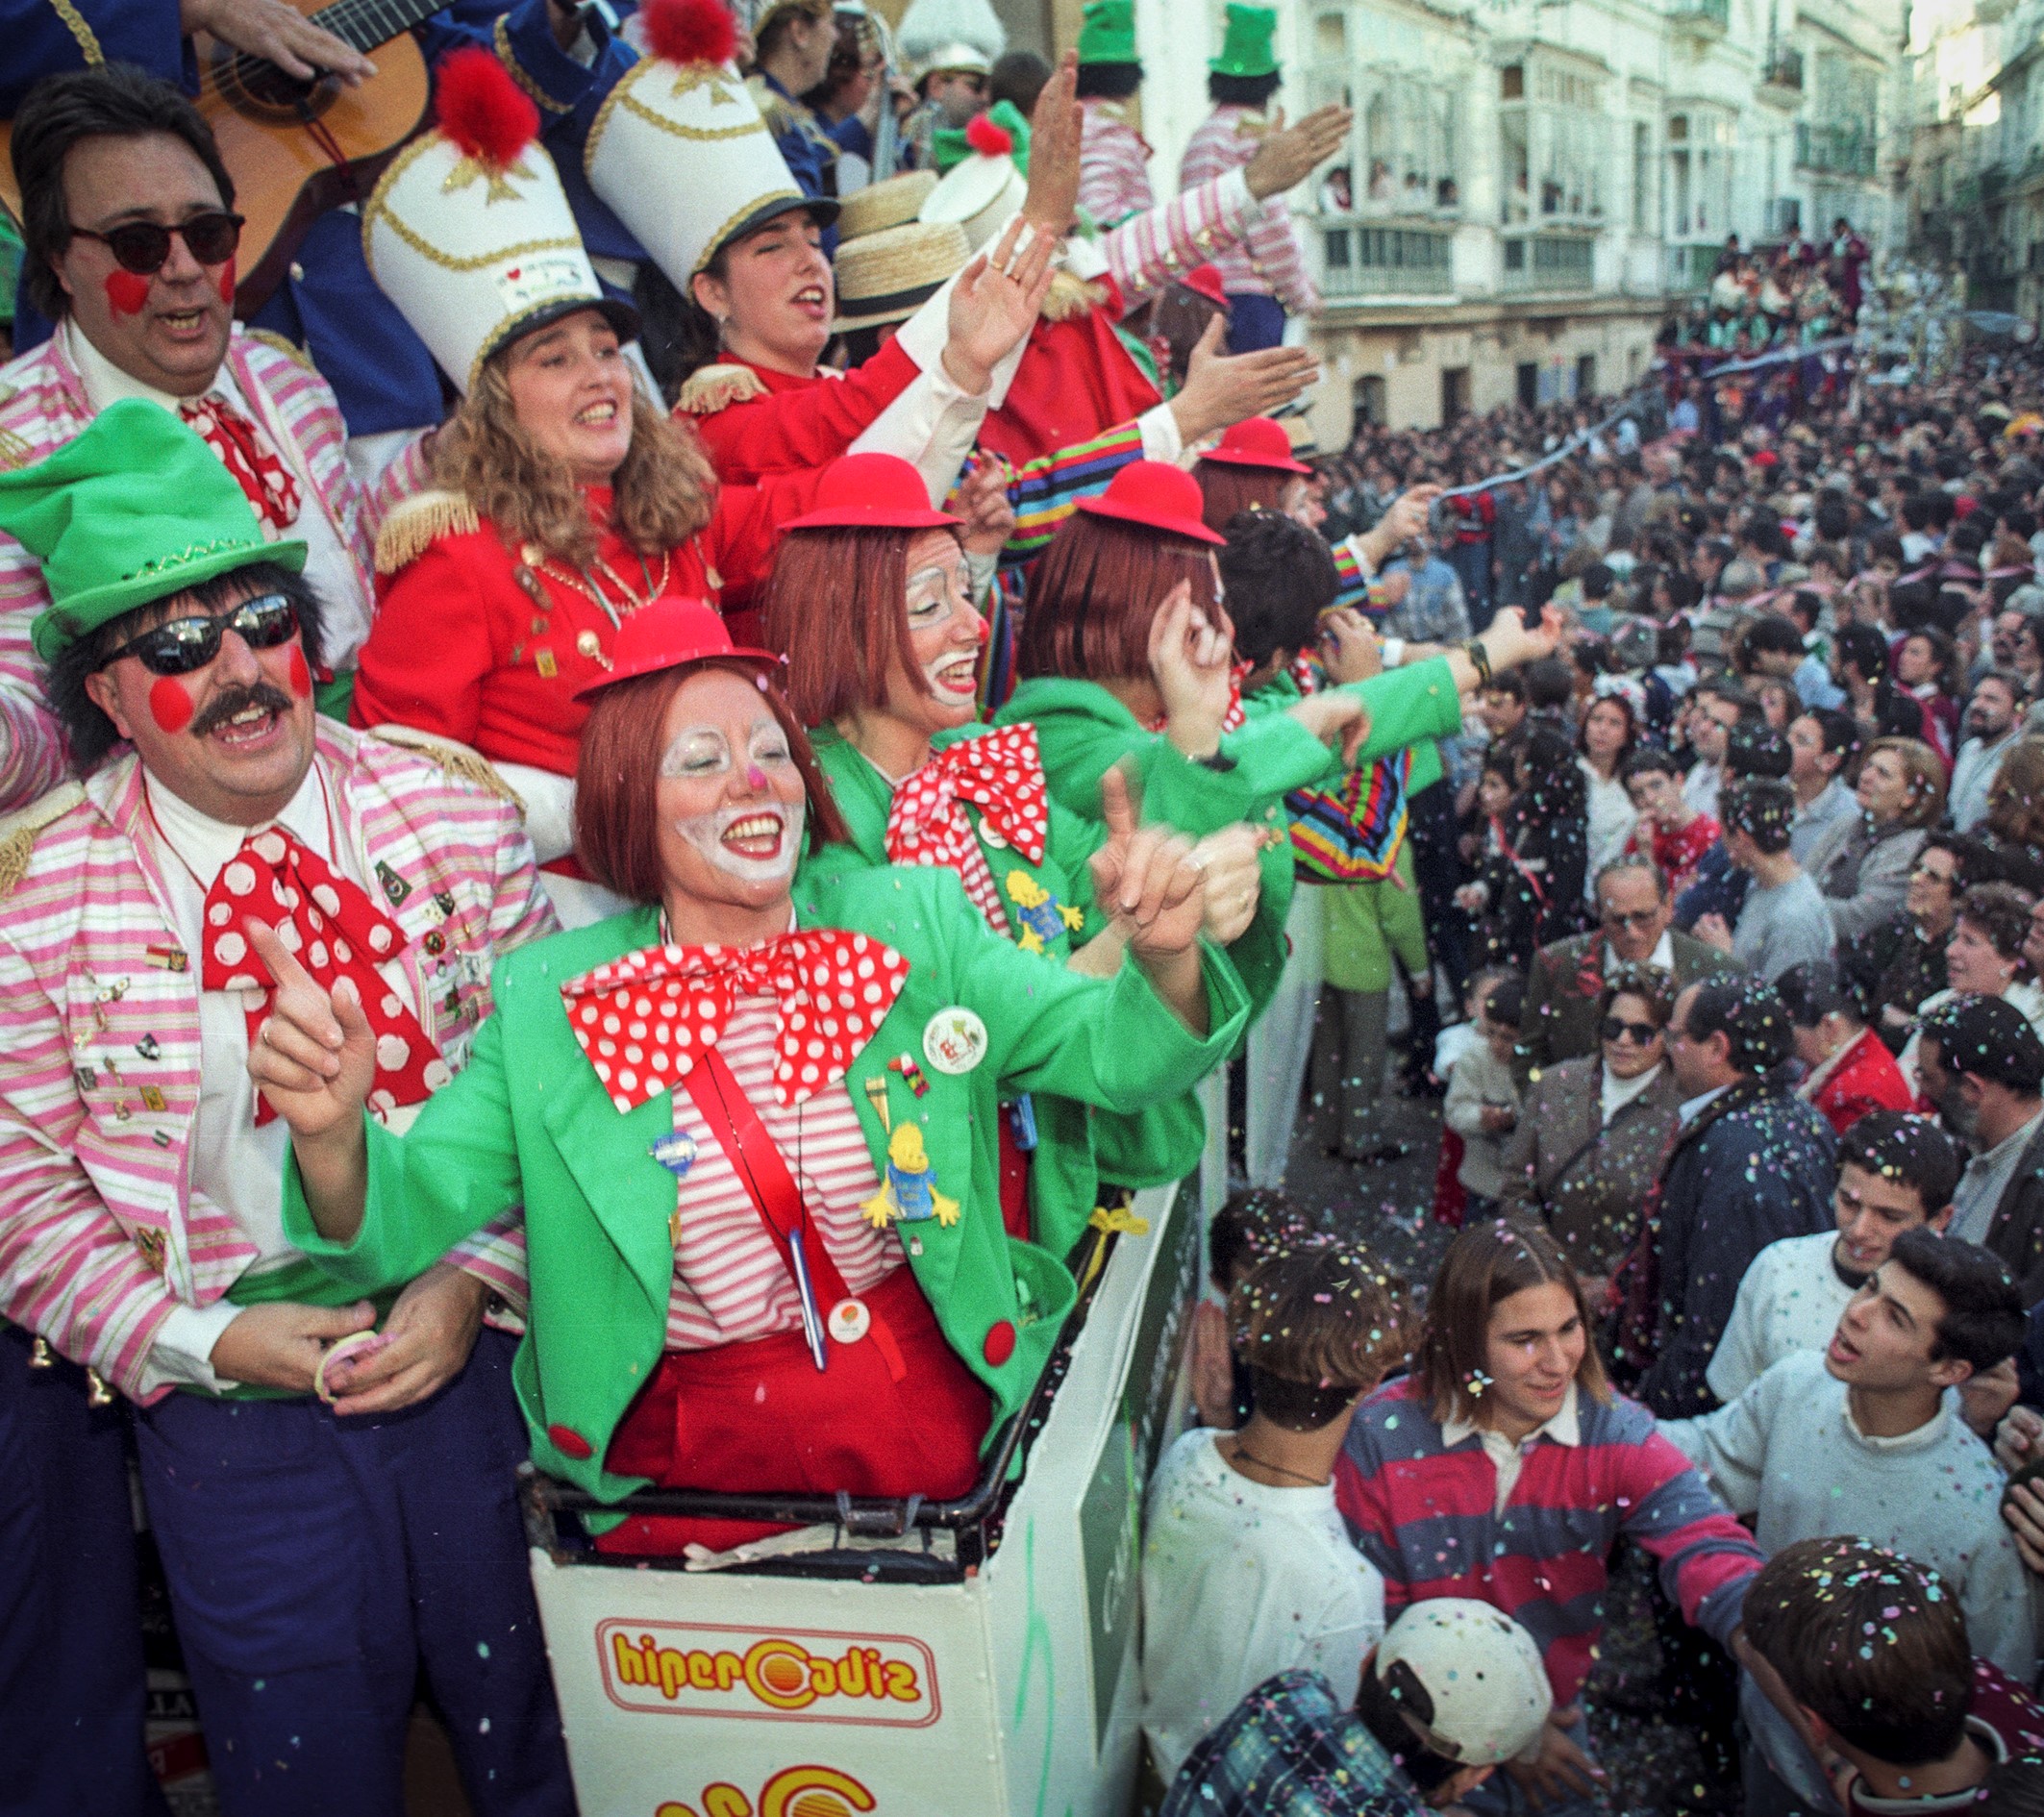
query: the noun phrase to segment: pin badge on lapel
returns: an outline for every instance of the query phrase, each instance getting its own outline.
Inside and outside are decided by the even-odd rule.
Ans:
[[[988,1045],[987,1030],[980,1015],[965,1006],[954,1006],[938,1010],[926,1026],[923,1037],[924,1058],[936,1071],[951,1076],[961,1076],[974,1070],[985,1056]]]
[[[685,1177],[697,1158],[698,1147],[693,1137],[684,1132],[675,1131],[653,1141],[649,1148],[650,1156],[680,1179]]]

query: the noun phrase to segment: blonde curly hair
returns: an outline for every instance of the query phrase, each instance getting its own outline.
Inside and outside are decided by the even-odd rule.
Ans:
[[[432,461],[436,484],[460,493],[511,542],[533,542],[571,563],[586,564],[595,558],[599,539],[572,473],[558,458],[544,451],[517,420],[501,352],[486,361],[474,388],[436,439]],[[681,544],[707,526],[714,510],[716,480],[713,468],[692,427],[673,420],[635,388],[632,396],[633,431],[629,451],[613,477],[612,526],[636,552],[651,557]]]

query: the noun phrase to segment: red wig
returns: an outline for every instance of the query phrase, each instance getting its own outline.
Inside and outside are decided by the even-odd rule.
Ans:
[[[712,658],[705,661],[639,676],[604,689],[593,701],[580,742],[574,812],[576,856],[591,880],[636,903],[661,901],[663,880],[658,846],[658,789],[665,716],[682,683],[707,668],[725,669],[760,684],[760,695],[788,738],[791,755],[805,783],[808,806],[807,835],[811,845],[849,842],[850,835],[808,738],[782,692],[752,663]]]
[[[1251,510],[1279,510],[1286,483],[1298,476],[1278,469],[1242,466],[1201,460],[1192,470],[1203,493],[1203,522],[1217,534],[1224,534],[1229,520],[1238,512]]]
[[[930,693],[927,679],[914,658],[907,615],[908,551],[925,531],[903,529],[832,528],[790,532],[782,537],[762,608],[766,646],[787,658],[787,698],[804,725],[818,726],[886,702],[889,673],[898,667],[919,692]]]
[[[1101,682],[1149,679],[1149,634],[1158,611],[1180,580],[1189,582],[1192,601],[1211,613],[1219,602],[1211,546],[1078,510],[1059,528],[1033,574],[1016,654],[1017,673],[1024,679],[1054,676]]]

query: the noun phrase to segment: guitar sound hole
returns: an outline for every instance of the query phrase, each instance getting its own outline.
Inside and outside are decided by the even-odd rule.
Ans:
[[[273,123],[295,123],[316,118],[330,108],[342,87],[337,79],[327,75],[312,82],[299,81],[274,64],[216,42],[212,47],[212,70],[216,87],[229,104],[245,116]]]

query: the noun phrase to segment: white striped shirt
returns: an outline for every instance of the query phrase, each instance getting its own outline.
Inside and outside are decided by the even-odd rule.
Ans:
[[[679,1182],[674,1280],[666,1324],[669,1350],[703,1350],[802,1329],[798,1292],[779,1245],[683,1083],[673,1091],[676,1128],[696,1141],[696,1157]],[[797,1107],[783,1107],[773,1088],[777,1007],[770,996],[738,999],[716,1047],[800,1188],[810,1217],[811,1252],[819,1234],[850,1291],[864,1294],[905,1260],[894,1230],[875,1232],[860,1209],[881,1187],[849,1091],[841,1080]],[[830,1314],[829,1295],[818,1285],[819,1312]]]

